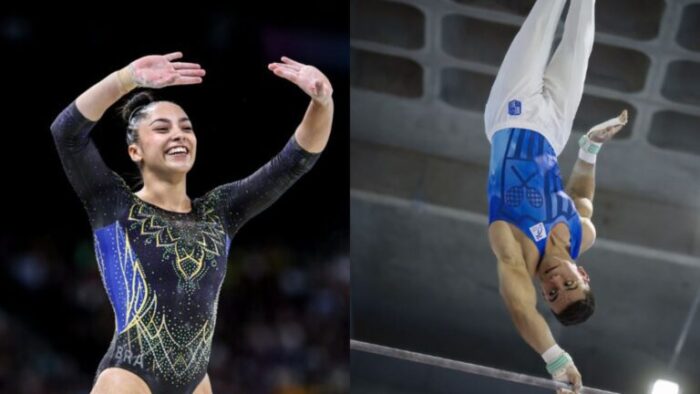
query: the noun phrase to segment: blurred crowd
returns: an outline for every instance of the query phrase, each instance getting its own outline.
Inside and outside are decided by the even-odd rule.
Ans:
[[[219,301],[219,310],[209,369],[209,373],[215,393],[329,394],[350,392],[348,363],[349,259],[346,250],[334,253],[302,252],[281,244],[233,247]],[[97,364],[108,347],[114,328],[114,316],[95,263],[91,240],[85,239],[62,251],[60,238],[46,236],[36,240],[24,241],[2,236],[0,248],[0,393],[85,393],[89,391]]]

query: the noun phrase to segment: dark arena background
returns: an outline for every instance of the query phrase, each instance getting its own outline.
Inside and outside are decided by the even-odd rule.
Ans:
[[[233,240],[227,274],[220,296],[209,373],[215,393],[344,393],[349,391],[348,350],[349,257],[348,252],[349,201],[348,106],[348,7],[346,2],[297,1],[216,7],[170,8],[147,10],[135,5],[109,3],[100,11],[81,10],[58,17],[45,10],[41,14],[4,12],[0,17],[3,87],[3,223],[0,236],[0,393],[86,393],[90,390],[97,365],[113,336],[114,316],[96,266],[88,218],[63,172],[48,126],[58,113],[83,91],[115,70],[144,55],[183,51],[185,61],[200,63],[208,72],[202,85],[166,88],[156,94],[181,104],[193,122],[198,141],[197,162],[188,177],[188,195],[196,198],[217,185],[247,176],[277,153],[296,129],[310,100],[294,84],[273,75],[266,66],[284,55],[322,69],[334,85],[335,117],[330,142],[316,166],[274,205],[248,223]],[[93,133],[105,162],[130,182],[138,172],[127,156],[124,127],[114,112],[109,111]]]

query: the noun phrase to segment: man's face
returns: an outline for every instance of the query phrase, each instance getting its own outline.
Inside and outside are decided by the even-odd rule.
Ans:
[[[583,268],[570,261],[558,258],[544,258],[537,275],[539,280],[543,296],[550,308],[554,313],[558,314],[572,303],[581,300],[585,299],[585,291],[589,290],[589,286],[590,278]]]

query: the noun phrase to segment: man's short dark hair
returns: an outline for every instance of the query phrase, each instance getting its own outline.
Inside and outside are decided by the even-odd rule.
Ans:
[[[557,319],[565,326],[580,324],[587,320],[593,313],[595,309],[595,299],[591,290],[585,291],[585,298],[571,304],[558,314],[554,313]]]

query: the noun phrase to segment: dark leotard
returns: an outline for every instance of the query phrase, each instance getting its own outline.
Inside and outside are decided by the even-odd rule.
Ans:
[[[302,149],[292,137],[281,152],[251,176],[241,180],[220,186],[192,201],[192,210],[188,213],[171,212],[142,201],[132,193],[123,180],[106,166],[90,136],[94,123],[86,119],[72,103],[58,116],[51,128],[62,163],[70,182],[87,210],[93,233],[96,256],[103,282],[115,314],[115,331],[113,339],[97,370],[97,375],[106,368],[117,367],[133,372],[146,382],[152,393],[191,393],[205,376],[209,360],[216,317],[219,291],[225,274],[229,247],[232,238],[244,223],[270,205],[307,171],[312,167],[318,156]]]

